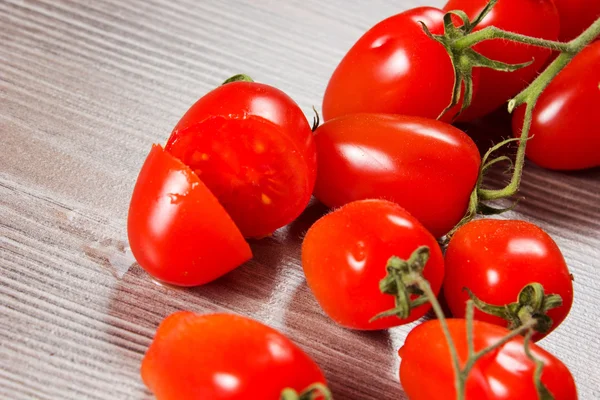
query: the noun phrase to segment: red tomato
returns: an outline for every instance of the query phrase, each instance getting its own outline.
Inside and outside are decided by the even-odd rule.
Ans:
[[[454,375],[449,348],[445,339],[439,320],[430,320],[416,327],[408,335],[403,346],[399,352],[401,358],[400,371],[400,380],[409,400],[447,400],[456,398],[456,390],[454,384]],[[505,345],[481,358],[472,369],[467,380],[466,391],[466,399],[509,400],[534,400],[538,399],[533,377],[535,365],[524,353],[524,337],[516,337]],[[544,364],[541,381],[553,395],[555,400],[574,400],[578,398],[575,383],[569,370],[561,361],[535,344],[531,344],[530,349],[535,358],[541,360]],[[507,329],[483,322],[474,321],[474,350],[479,351],[497,342],[509,333]],[[467,360],[466,321],[458,319],[447,321],[460,359]]]
[[[295,389],[299,393],[312,384],[326,382],[322,372],[313,360],[281,333],[256,321],[240,316],[224,314],[199,315],[189,312],[177,312],[166,318],[158,328],[155,337],[142,362],[141,373],[144,382],[156,396],[157,400],[188,400],[205,399],[218,400],[279,399],[283,390],[287,388]]]
[[[323,116],[326,121],[340,116],[362,112],[368,112],[413,115],[436,119],[450,102],[454,83],[454,71],[451,60],[443,45],[429,38],[419,22],[425,23],[433,34],[443,34],[443,12],[437,8],[427,7],[420,7],[400,13],[377,24],[361,37],[345,56],[336,69],[328,84],[323,100]],[[448,112],[445,116],[449,120],[458,110]]]
[[[540,283],[544,288],[546,294],[559,294],[564,302],[562,306],[549,310],[547,314],[553,321],[553,329],[563,321],[569,312],[573,301],[573,287],[570,273],[560,250],[550,236],[537,226],[524,221],[483,219],[470,222],[459,229],[452,238],[445,254],[446,272],[444,283],[444,296],[453,315],[461,318],[465,316],[466,301],[470,298],[463,288],[468,288],[480,299],[488,303],[501,306],[515,302],[522,288],[531,283]],[[475,319],[507,327],[508,323],[503,319],[475,310]],[[536,333],[534,339],[538,340],[544,336]]]
[[[419,246],[427,246],[430,250],[430,258],[423,271],[423,275],[430,283],[433,291],[437,294],[440,289],[444,271],[443,257],[437,241],[416,219],[395,203],[382,200],[365,200],[351,203],[323,217],[312,226],[307,233],[302,246],[302,263],[308,284],[322,308],[334,321],[348,328],[367,330],[383,329],[407,323],[419,319],[430,309],[429,302],[412,310],[408,319],[401,320],[395,316],[369,321],[378,314],[394,308],[394,296],[380,293],[379,282],[387,275],[386,266],[390,257],[397,256],[406,260]]]
[[[165,148],[170,153],[181,160],[197,174],[223,205],[245,237],[263,237],[294,220],[305,208],[312,194],[316,173],[316,154],[311,129],[305,116],[295,102],[284,93],[273,87],[253,82],[233,82],[219,87],[198,100],[177,124]]]
[[[189,168],[165,151],[158,145],[154,145],[143,166],[134,189],[128,215],[128,235],[131,249],[137,261],[151,275],[164,282],[185,286],[195,286],[211,281],[235,268],[251,258],[251,250],[238,229],[227,213],[208,189]]]
[[[600,17],[600,1],[596,0],[554,0],[560,16],[560,35],[559,39],[562,41],[569,41],[575,38],[587,28],[592,25],[594,21]]]
[[[473,48],[483,55],[491,59],[512,64],[522,63],[534,60],[532,65],[514,72],[502,72],[484,68],[476,68],[480,73],[477,91],[469,108],[458,119],[462,121],[468,121],[486,115],[504,104],[532,81],[551,55],[551,50],[497,39],[484,42],[477,45]],[[493,9],[474,31],[476,31],[492,26],[505,30],[529,36],[551,40],[558,40],[560,23],[558,12],[551,0],[502,0],[497,3]],[[463,10],[472,19],[478,15],[488,2],[488,0],[450,0],[444,8],[445,11],[456,10]]]
[[[600,166],[600,136],[598,132],[600,125],[600,67],[600,42],[595,42],[587,47],[554,79],[541,95],[534,110],[530,134],[531,139],[527,145],[526,153],[529,159],[542,167],[557,170],[578,170]],[[513,135],[520,137],[524,119],[525,107],[519,107],[513,117]]]
[[[330,208],[338,207],[355,200],[379,198],[395,201],[418,219],[435,237],[441,237],[456,225],[465,214],[470,195],[476,183],[480,165],[480,157],[477,147],[465,133],[446,123],[424,118],[377,114],[355,114],[334,119],[317,128],[315,139],[317,144],[319,171],[315,188],[315,196]]]

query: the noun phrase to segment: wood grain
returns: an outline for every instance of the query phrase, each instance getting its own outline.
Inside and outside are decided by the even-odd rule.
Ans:
[[[158,323],[171,312],[185,308],[196,312],[227,311],[251,316],[285,332],[317,360],[326,372],[336,399],[404,399],[397,377],[398,358],[396,353],[411,325],[377,333],[356,333],[335,326],[323,314],[305,284],[299,263],[299,247],[304,231],[326,210],[313,203],[299,221],[277,232],[272,238],[252,243],[255,259],[214,283],[188,290],[157,285],[136,265],[127,245],[125,223],[129,197],[140,167],[153,142],[163,142],[177,120],[192,102],[227,77],[242,71],[289,93],[310,116],[312,105],[319,106],[327,80],[340,58],[361,33],[380,19],[426,1],[344,1],[288,0],[284,1],[102,0],[0,0],[0,278],[0,399],[143,399],[151,397],[138,376],[139,363]],[[600,293],[597,270],[600,257],[600,172],[596,170],[571,174],[553,173],[528,165],[524,178],[522,203],[505,218],[523,218],[543,226],[560,245],[575,276],[576,303],[568,320],[541,345],[558,355],[574,372],[582,399],[600,399],[600,329]]]

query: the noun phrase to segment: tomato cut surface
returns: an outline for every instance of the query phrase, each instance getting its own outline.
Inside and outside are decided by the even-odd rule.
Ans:
[[[463,132],[449,124],[425,118],[380,114],[356,114],[341,117],[328,121],[317,129],[315,138],[318,152],[318,172],[314,195],[328,207],[335,208],[356,200],[371,199],[384,199],[396,202],[418,219],[434,236],[441,237],[456,225],[465,214],[470,196],[478,177],[480,162],[479,152],[473,141]]]
[[[215,400],[280,399],[283,389],[292,388],[299,393],[314,383],[325,383],[325,378],[316,363],[298,347],[279,332],[256,321],[240,316],[225,314],[197,315],[190,312],[177,312],[166,318],[158,328],[155,337],[142,362],[141,373],[144,382],[156,396],[157,400],[189,400],[208,399]]]
[[[304,115],[297,105],[284,93],[272,87],[252,82],[236,82],[224,85],[207,94],[191,107],[174,129],[165,149],[190,167],[216,196],[246,237],[262,237],[287,224],[300,214],[310,199],[314,185],[316,170],[316,152],[311,130]]]
[[[128,235],[131,249],[138,263],[151,275],[164,282],[184,286],[193,286],[207,283],[230,271],[251,258],[251,250],[237,227],[217,199],[189,168],[158,146],[154,144],[141,170],[133,192],[128,215]]]
[[[407,260],[415,250],[421,246],[429,246],[430,256],[423,273],[435,293],[439,291],[443,279],[444,269],[443,257],[437,241],[413,216],[397,204],[383,200],[364,200],[351,203],[323,217],[312,226],[307,233],[302,246],[302,263],[308,284],[322,308],[334,321],[348,328],[367,330],[383,329],[404,324],[416,320],[424,315],[430,308],[429,303],[414,308],[407,319],[401,319],[395,316],[383,318],[371,321],[377,314],[395,308],[394,296],[381,293],[379,283],[387,275],[386,266],[390,257],[395,256]]]

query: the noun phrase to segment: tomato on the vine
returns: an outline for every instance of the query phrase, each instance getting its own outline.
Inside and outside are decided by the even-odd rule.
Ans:
[[[401,358],[400,371],[400,378],[402,386],[410,400],[444,400],[456,398],[456,392],[453,367],[451,355],[439,320],[432,320],[419,325],[409,333],[399,353]],[[476,362],[466,381],[466,399],[534,400],[539,398],[534,381],[535,363],[525,354],[523,337],[518,336],[505,344],[484,356]],[[541,381],[551,393],[555,400],[576,400],[578,396],[574,380],[568,368],[558,359],[540,347],[532,343],[530,349],[532,355],[543,363]],[[496,343],[510,332],[505,328],[480,321],[474,321],[474,350],[479,351]],[[468,353],[466,326],[466,320],[458,319],[451,319],[446,321],[463,367]]]
[[[322,110],[325,121],[349,114],[368,112],[413,115],[436,119],[451,101],[454,82],[454,69],[450,58],[443,45],[429,38],[425,33],[420,23],[424,23],[433,34],[443,34],[443,13],[440,9],[429,7],[420,7],[406,11],[380,22],[363,35],[347,53],[334,72],[325,91]],[[457,107],[444,115],[449,120],[459,109]]]
[[[533,111],[533,117],[526,150],[528,158],[541,167],[557,170],[578,170],[600,166],[600,136],[598,132],[600,125],[600,41],[589,45],[568,64],[550,83],[539,98]],[[520,137],[526,108],[522,106],[515,111],[513,118],[513,135]]]
[[[300,393],[314,383],[325,383],[325,379],[317,364],[306,354],[286,337],[277,331],[256,321],[240,316],[224,314],[197,315],[190,312],[178,312],[169,316],[160,324],[153,341],[142,362],[141,373],[144,383],[156,396],[158,400],[185,400],[208,399],[219,400],[280,399],[283,389],[290,388]]]
[[[154,145],[142,168],[133,192],[129,210],[127,230],[131,249],[138,263],[151,275],[164,282],[184,286],[195,286],[211,281],[237,267],[252,257],[251,251],[239,230],[215,197],[210,191],[188,167],[165,151],[158,145]]]
[[[437,241],[417,220],[401,207],[394,203],[382,200],[364,200],[351,203],[323,217],[312,226],[307,233],[302,246],[302,263],[308,284],[322,308],[334,321],[345,327],[364,330],[372,330],[383,329],[407,323],[419,319],[431,308],[428,302],[413,309],[408,318],[402,320],[395,316],[386,317],[371,321],[377,314],[396,308],[393,296],[381,293],[379,283],[386,275],[386,264],[393,255],[407,260],[418,247],[427,246],[430,252],[430,257],[424,268],[423,275],[429,282],[434,292],[438,294],[443,279],[444,269],[443,257]]]
[[[485,68],[475,68],[479,73],[479,80],[477,90],[469,107],[458,119],[462,121],[467,121],[481,117],[491,112],[504,104],[532,81],[551,55],[551,50],[508,41],[501,39],[495,39],[476,44],[473,49],[489,59],[511,64],[517,64],[533,61],[532,65],[513,72],[503,72]],[[551,40],[558,40],[560,25],[558,12],[552,0],[502,0],[497,3],[491,11],[475,29],[476,32],[491,26],[504,30],[533,37]],[[444,11],[457,10],[462,10],[472,19],[476,17],[487,4],[489,0],[450,0],[444,7]],[[456,17],[455,23],[461,21]]]
[[[477,181],[480,164],[480,154],[472,139],[458,129],[443,122],[418,117],[378,114],[355,114],[341,117],[328,121],[317,129],[315,137],[318,155],[318,169],[315,196],[326,205],[332,208],[339,207],[352,201],[375,198],[391,200],[399,204],[414,216],[436,237],[441,237],[453,228],[465,214],[471,193]]]
[[[216,196],[232,218],[245,237],[263,237],[294,220],[305,208],[312,194],[316,173],[316,154],[312,133],[306,117],[296,103],[282,91],[270,86],[254,82],[232,82],[218,87],[197,101],[180,120],[169,139],[165,149],[190,167]]]
[[[502,306],[516,302],[520,291],[527,285],[534,283],[541,284],[546,295],[557,294],[562,298],[562,305],[549,310],[546,314],[553,320],[552,329],[556,328],[568,315],[573,301],[573,288],[572,281],[567,265],[559,248],[549,235],[537,226],[524,221],[483,219],[470,222],[459,229],[450,240],[445,256],[446,273],[444,283],[444,297],[454,317],[465,317],[465,308],[469,295],[463,288],[467,288],[482,301],[493,305]],[[509,323],[500,317],[484,313],[476,309],[474,314],[476,319],[507,327]],[[534,339],[541,339],[545,334],[536,333]]]
[[[600,17],[600,1],[596,0],[554,0],[560,16],[560,35],[559,39],[562,41],[569,41],[576,38],[580,34],[587,28],[592,25],[594,21]]]

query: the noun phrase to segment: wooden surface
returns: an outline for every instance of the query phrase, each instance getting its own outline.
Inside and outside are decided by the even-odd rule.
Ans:
[[[412,325],[377,333],[355,333],[333,325],[322,313],[305,284],[299,261],[299,247],[303,232],[324,210],[320,205],[311,206],[300,221],[277,232],[272,238],[252,243],[255,259],[213,284],[186,290],[156,285],[133,260],[127,244],[125,223],[130,193],[142,163],[153,142],[164,142],[179,117],[196,99],[234,73],[243,72],[288,92],[310,116],[312,104],[319,107],[327,80],[342,55],[362,33],[380,19],[426,1],[290,0],[239,1],[151,0],[0,0],[0,399],[149,399],[138,374],[140,361],[158,323],[170,313],[184,308],[198,312],[229,311],[251,316],[285,332],[317,360],[326,373],[336,399],[403,399],[397,376],[398,358],[396,352]],[[521,204],[510,216],[533,221],[548,231],[561,247],[575,277],[575,303],[569,319],[541,345],[559,356],[574,372],[582,399],[600,399],[600,275],[600,171],[567,174],[547,172],[530,165],[525,173]]]

